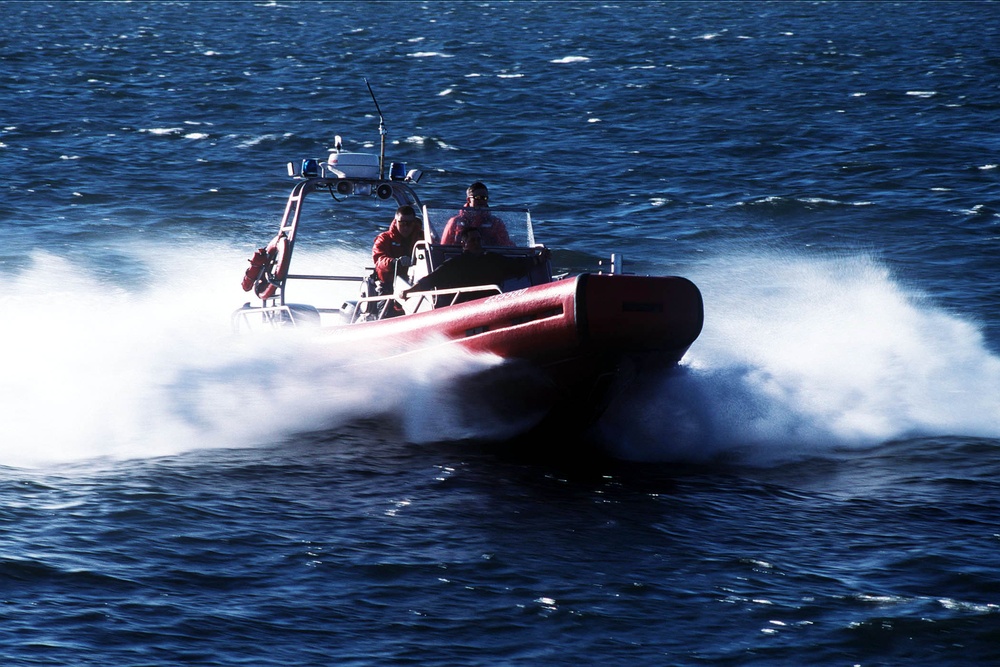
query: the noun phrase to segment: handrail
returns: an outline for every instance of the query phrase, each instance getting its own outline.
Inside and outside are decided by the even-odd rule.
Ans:
[[[461,294],[484,293],[502,294],[501,287],[495,284],[478,285],[414,292],[411,296],[418,297],[413,302],[409,297],[404,301],[394,294],[380,295],[362,297],[353,303],[354,307],[348,320],[352,324],[358,321],[367,304],[379,304],[394,301],[401,306],[406,313],[413,314],[425,303],[430,303],[432,309],[453,305]],[[241,324],[251,331],[255,328],[250,319],[251,315],[260,317],[260,324],[273,327],[288,323],[295,324],[296,314],[293,308],[283,304],[254,306],[246,305],[232,314],[232,324],[234,331],[240,332]],[[434,298],[452,296],[448,303],[434,306]],[[322,312],[337,312],[330,309],[316,309]],[[383,310],[384,306],[377,310]]]
[[[406,309],[406,302],[402,302],[405,310],[409,313],[416,312],[424,302],[429,301],[434,308],[432,299],[439,296],[444,296],[453,295],[452,299],[446,306],[453,305],[459,296],[464,293],[470,293],[493,292],[497,294],[501,294],[502,290],[499,285],[493,284],[480,285],[430,290],[410,293],[419,297],[412,309]]]
[[[385,295],[379,295],[359,298],[354,304],[354,308],[350,318],[350,323],[353,324],[357,322],[363,306],[367,304],[392,301],[395,301],[402,306],[402,302],[393,294],[389,294]]]
[[[231,325],[235,333],[241,332],[241,321],[251,333],[254,329],[250,319],[251,315],[260,316],[262,325],[274,327],[286,322],[294,325],[296,317],[294,310],[286,305],[262,306],[251,306],[247,304],[231,314]]]
[[[345,281],[357,281],[359,282],[365,280],[365,276],[347,276],[298,274],[288,274],[285,279],[316,280]]]

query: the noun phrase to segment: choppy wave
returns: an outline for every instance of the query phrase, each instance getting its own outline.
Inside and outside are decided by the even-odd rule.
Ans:
[[[996,130],[987,122],[1000,107],[990,29],[1000,16],[998,3],[896,3],[877,13],[871,3],[377,3],[21,3],[4,3],[0,222],[4,225],[0,392],[0,511],[1,651],[4,664],[339,664],[501,664],[947,665],[996,663],[997,643],[998,347]],[[363,80],[371,81],[385,115],[390,159],[422,169],[421,199],[460,202],[468,182],[487,181],[496,201],[532,206],[537,236],[577,269],[620,251],[633,271],[689,275],[706,294],[706,328],[679,372],[636,386],[604,424],[623,456],[644,462],[588,461],[581,467],[509,459],[463,438],[489,434],[481,422],[457,420],[453,378],[496,359],[415,356],[375,374],[301,336],[233,338],[227,315],[247,298],[237,287],[250,249],[271,237],[288,193],[284,163],[318,154],[340,133],[352,151],[379,147],[378,120]],[[322,229],[320,252],[303,240],[295,256],[353,272],[365,258],[388,206],[371,219]]]

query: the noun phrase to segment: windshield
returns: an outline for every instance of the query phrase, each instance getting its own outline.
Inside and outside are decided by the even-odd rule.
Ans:
[[[527,208],[498,206],[494,207],[472,208],[429,204],[424,206],[424,215],[425,237],[435,244],[458,244],[457,232],[464,226],[477,227],[483,229],[483,246],[494,246],[530,247],[535,243],[531,224],[530,213]]]

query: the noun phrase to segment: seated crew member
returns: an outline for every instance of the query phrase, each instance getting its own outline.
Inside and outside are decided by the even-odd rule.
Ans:
[[[482,230],[483,244],[493,246],[513,246],[514,244],[510,238],[505,224],[502,219],[490,211],[488,203],[489,196],[487,187],[482,183],[477,181],[467,188],[467,198],[465,207],[455,216],[449,219],[442,234],[441,244],[455,244],[460,242],[459,234],[463,228],[476,227]]]
[[[505,280],[526,275],[534,267],[547,261],[551,253],[546,249],[537,255],[528,257],[509,257],[497,253],[484,251],[482,244],[482,233],[478,227],[468,227],[461,231],[462,254],[448,260],[432,272],[401,292],[400,297],[405,298],[412,292],[475,286],[480,285],[499,285]],[[453,303],[459,303],[485,297],[490,293],[484,292],[461,293]]]
[[[423,231],[412,206],[404,205],[398,208],[388,230],[379,234],[374,240],[372,255],[378,280],[383,283],[382,293],[391,293],[393,280],[397,273],[402,274],[406,267],[410,266],[412,250],[416,242],[423,238]]]

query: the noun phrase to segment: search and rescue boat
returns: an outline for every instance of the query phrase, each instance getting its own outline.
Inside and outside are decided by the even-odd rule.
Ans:
[[[446,223],[459,209],[420,201],[414,189],[422,173],[395,162],[384,168],[384,147],[379,155],[344,151],[339,137],[327,160],[309,159],[287,165],[289,176],[295,179],[277,234],[251,258],[242,288],[255,294],[259,303],[247,303],[232,315],[238,332],[269,327],[316,327],[331,346],[349,345],[354,357],[377,362],[435,346],[452,346],[476,353],[492,353],[505,361],[491,368],[490,377],[466,378],[474,386],[515,400],[502,401],[520,411],[530,404],[535,423],[569,419],[574,427],[591,425],[606,406],[610,397],[640,370],[675,367],[698,336],[703,324],[703,300],[697,287],[684,277],[623,274],[619,257],[614,256],[607,270],[575,275],[553,275],[549,253],[535,239],[531,216],[527,208],[496,206],[488,210],[504,222],[513,245],[486,249],[510,257],[536,257],[527,275],[492,284],[467,285],[401,295],[404,290],[461,252],[461,246],[440,243]],[[395,206],[410,205],[420,215],[424,236],[413,248],[409,267],[399,266],[392,285],[380,284],[370,266],[362,275],[330,275],[292,270],[296,246],[305,235],[325,231],[324,223],[302,222],[306,197],[319,194],[340,203],[358,199]],[[309,304],[298,302],[307,291],[313,295]]]

